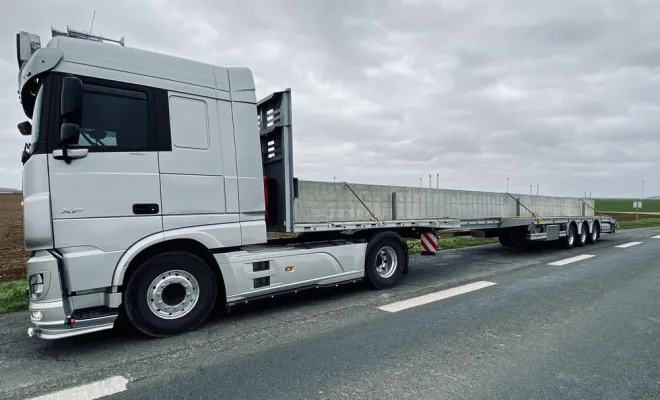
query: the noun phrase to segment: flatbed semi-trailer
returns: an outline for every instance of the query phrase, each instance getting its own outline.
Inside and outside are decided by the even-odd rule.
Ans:
[[[20,133],[31,138],[22,155],[25,247],[31,254],[27,266],[30,319],[29,335],[49,339],[68,337],[112,328],[121,311],[136,328],[149,336],[167,336],[189,331],[202,323],[215,306],[226,307],[253,299],[310,288],[364,280],[378,290],[395,286],[409,267],[406,239],[443,230],[468,227],[478,234],[520,239],[523,231],[530,240],[582,233],[583,226],[604,228],[604,220],[584,218],[545,224],[540,220],[430,218],[417,220],[381,220],[372,214],[372,221],[297,222],[293,212],[298,186],[293,171],[290,90],[279,91],[257,102],[253,77],[249,68],[221,67],[128,47],[108,43],[108,39],[68,29],[65,33],[53,30],[53,37],[43,49],[38,36],[24,32],[17,34],[18,82],[21,104],[29,120],[18,125]]]

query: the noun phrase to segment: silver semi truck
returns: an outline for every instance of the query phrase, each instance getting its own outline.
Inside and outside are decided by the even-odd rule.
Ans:
[[[505,246],[532,240],[564,240],[568,247],[594,241],[603,233],[614,233],[615,220],[599,217],[520,218],[391,220],[296,223],[293,213],[298,184],[293,172],[291,94],[288,89],[256,101],[253,76],[249,68],[217,66],[124,46],[123,39],[110,44],[108,39],[72,30],[52,30],[53,38],[42,49],[39,36],[25,32],[17,33],[18,85],[21,104],[29,120],[19,124],[19,131],[30,139],[22,155],[25,247],[31,254],[26,266],[31,323],[28,334],[46,339],[63,338],[112,328],[120,312],[140,331],[151,336],[173,335],[188,331],[202,323],[216,305],[229,306],[262,297],[309,288],[365,281],[378,289],[393,287],[409,269],[406,239],[442,229],[473,229],[477,236],[499,236]]]

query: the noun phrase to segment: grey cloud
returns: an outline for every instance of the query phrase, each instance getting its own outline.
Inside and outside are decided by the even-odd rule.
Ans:
[[[530,184],[541,184],[541,193],[579,195],[590,189],[602,195],[634,195],[638,191],[636,182],[646,178],[647,192],[660,193],[660,180],[654,181],[660,150],[656,133],[660,103],[660,79],[657,72],[660,51],[660,4],[652,1],[604,0],[561,0],[551,1],[505,0],[494,2],[466,0],[460,2],[384,0],[317,2],[249,0],[180,2],[157,0],[136,3],[123,0],[111,3],[78,1],[56,6],[32,1],[40,13],[26,12],[32,7],[16,7],[0,19],[2,36],[0,43],[0,119],[0,186],[21,186],[19,157],[22,141],[14,126],[23,118],[15,93],[14,32],[20,29],[35,31],[46,41],[50,25],[87,27],[93,10],[97,10],[95,31],[114,36],[124,35],[129,45],[219,64],[247,65],[255,72],[259,96],[291,86],[293,92],[296,174],[303,179],[331,180],[334,175],[357,182],[414,185],[440,172],[443,186],[467,189],[503,190],[506,178],[511,177],[511,190],[527,192]]]

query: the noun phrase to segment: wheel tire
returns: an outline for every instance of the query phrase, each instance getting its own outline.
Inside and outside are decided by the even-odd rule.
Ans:
[[[576,238],[576,245],[579,247],[585,246],[587,243],[589,234],[588,233],[588,226],[587,226],[583,224],[582,227],[581,232]]]
[[[194,329],[205,320],[213,308],[217,297],[216,279],[210,266],[201,258],[188,252],[176,251],[159,254],[148,259],[132,274],[125,288],[124,301],[127,316],[135,328],[147,335],[157,337],[177,335]],[[176,303],[177,298],[182,300],[178,303],[168,307],[168,303]],[[176,312],[182,315],[176,318]],[[193,308],[185,308],[191,304]]]
[[[566,249],[570,249],[574,247],[576,239],[576,229],[574,225],[570,224],[568,228],[567,234],[568,235],[564,237],[564,241],[563,244]]]
[[[598,223],[594,222],[592,230],[592,232],[588,237],[587,239],[589,244],[595,244],[598,240],[600,233],[600,228]]]
[[[385,289],[390,288],[396,285],[400,279],[406,267],[407,259],[404,247],[404,243],[400,236],[390,232],[377,235],[370,239],[367,246],[365,262],[365,273],[368,281],[371,286],[377,289]]]
[[[499,236],[499,241],[502,246],[507,247],[513,247],[515,246],[515,242],[513,238],[509,235],[504,234]]]

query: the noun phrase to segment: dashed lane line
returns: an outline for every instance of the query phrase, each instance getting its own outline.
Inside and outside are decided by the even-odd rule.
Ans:
[[[613,247],[620,248],[627,248],[638,245],[642,244],[644,242],[630,242],[628,243],[627,243],[615,246]]]
[[[114,394],[125,391],[127,388],[128,379],[122,376],[115,376],[107,379],[86,384],[30,399],[31,400],[88,400],[97,399]]]
[[[549,263],[548,265],[555,266],[562,266],[576,262],[588,259],[594,257],[595,257],[595,255],[587,254],[582,254],[584,255],[580,255],[564,259]]]
[[[481,281],[476,282],[444,290],[424,295],[378,307],[381,310],[394,313],[395,312],[402,311],[414,307],[445,299],[466,293],[482,289],[497,284],[493,282]]]

